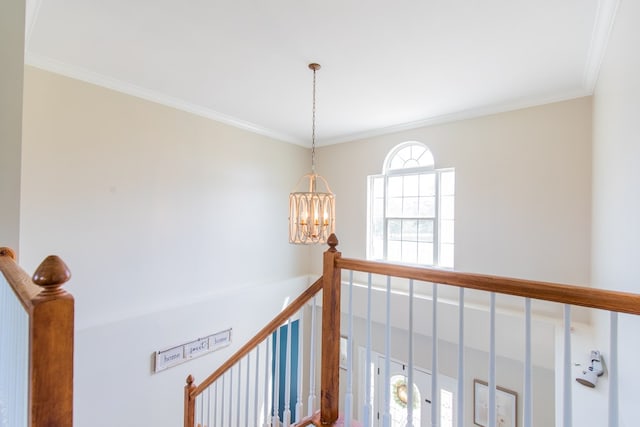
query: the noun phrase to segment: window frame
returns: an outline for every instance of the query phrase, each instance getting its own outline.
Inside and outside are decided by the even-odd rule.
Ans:
[[[369,175],[367,179],[367,238],[366,257],[371,260],[397,262],[404,264],[453,269],[455,258],[451,259],[450,265],[442,265],[442,238],[441,231],[443,219],[442,214],[442,174],[453,172],[453,179],[455,180],[455,168],[449,168],[436,169],[434,165],[391,169],[390,165],[396,155],[404,148],[411,145],[419,146],[428,152],[431,158],[434,158],[427,146],[414,140],[401,144],[391,149],[386,157],[381,174]],[[400,176],[423,175],[430,175],[434,175],[434,216],[430,217],[417,215],[412,217],[402,216],[388,216],[389,186],[389,179]],[[433,264],[420,263],[420,251],[416,252],[416,263],[396,259],[389,260],[389,220],[433,220],[433,236],[431,242],[433,253]],[[374,186],[377,180],[381,180],[383,186],[382,197],[382,227],[381,234],[374,235],[374,222],[380,217],[375,217],[378,213],[374,204],[381,197],[376,197]],[[380,251],[373,247],[382,239],[382,257],[374,256]],[[454,181],[453,200],[453,218],[449,219],[455,223],[455,181]],[[455,226],[453,232],[453,242],[445,244],[455,245]],[[416,245],[420,243],[419,233],[415,241]],[[412,240],[402,240],[402,234],[400,242],[415,242]]]

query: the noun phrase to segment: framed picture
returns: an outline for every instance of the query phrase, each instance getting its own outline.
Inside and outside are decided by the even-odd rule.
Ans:
[[[496,389],[496,427],[517,427],[517,393],[513,391],[497,386]],[[487,382],[475,379],[474,382],[474,424],[480,426],[484,427],[488,426],[489,409],[488,408],[489,395]]]
[[[348,338],[345,336],[341,336],[340,339],[340,354],[339,367],[344,370],[348,369],[347,368],[347,354]]]

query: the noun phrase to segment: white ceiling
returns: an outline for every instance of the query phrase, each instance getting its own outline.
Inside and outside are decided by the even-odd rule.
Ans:
[[[591,94],[616,10],[617,0],[313,0],[45,0],[28,0],[26,63],[220,120],[286,141],[304,145],[310,145],[312,74],[306,64],[319,61],[323,68],[318,72],[317,141],[321,145],[439,122],[560,100]]]

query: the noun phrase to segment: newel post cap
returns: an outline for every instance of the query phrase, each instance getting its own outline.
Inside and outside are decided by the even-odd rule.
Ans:
[[[71,275],[70,271],[65,263],[58,256],[50,255],[42,261],[34,273],[32,279],[35,284],[43,288],[41,295],[50,295],[64,292],[61,288],[63,284],[67,282],[70,279]]]

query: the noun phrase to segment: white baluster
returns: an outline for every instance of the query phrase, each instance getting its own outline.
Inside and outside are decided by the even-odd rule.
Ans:
[[[279,426],[280,421],[279,412],[279,394],[280,372],[280,326],[276,330],[274,349],[275,360],[274,381],[273,409],[272,418],[272,426]]]
[[[464,357],[465,344],[464,333],[464,325],[465,289],[461,287],[459,289],[459,321],[458,354],[458,382],[457,387],[458,391],[457,395],[457,427],[463,427],[464,423],[464,384],[465,380]]]
[[[572,387],[571,356],[571,306],[568,304],[564,304],[564,345],[563,388],[563,427],[572,427]]]
[[[210,386],[208,387],[207,388],[207,427],[208,427],[212,426],[211,421],[211,386]]]
[[[250,390],[250,367],[251,353],[248,353],[247,356],[246,380],[246,384],[245,405],[245,427],[249,427],[249,404],[250,398],[249,400]]]
[[[524,427],[532,427],[532,410],[533,406],[532,383],[532,358],[531,351],[532,353],[531,340],[531,298],[525,298],[525,367],[524,390],[523,389],[524,396],[523,415]]]
[[[270,405],[271,404],[269,391],[271,390],[271,374],[270,365],[271,355],[269,351],[269,344],[271,340],[267,339],[265,341],[265,358],[264,375],[265,373],[264,390],[263,413],[264,427],[268,427],[270,425],[269,420],[269,413],[268,413]]]
[[[371,363],[371,305],[372,283],[372,274],[368,273],[367,300],[367,320],[366,353],[365,376],[365,400],[363,409],[364,419],[364,427],[372,427],[372,423],[371,384],[372,380]]]
[[[608,418],[609,422],[608,427],[618,427],[619,422],[618,417],[618,344],[618,313],[612,311],[610,314],[610,353],[608,363],[609,389],[609,411]]]
[[[391,389],[390,380],[390,337],[390,316],[391,306],[390,302],[391,298],[391,278],[387,275],[386,298],[386,317],[385,340],[385,372],[384,385],[385,389],[384,398],[383,421],[383,427],[391,427],[390,402],[391,397],[390,393]]]
[[[492,292],[490,295],[490,348],[489,360],[488,397],[488,427],[496,427],[496,356],[495,352],[496,340],[496,330],[495,332],[496,324],[495,320],[496,312],[496,294]]]
[[[240,426],[241,412],[241,402],[242,376],[241,377],[242,369],[242,359],[238,361],[238,375],[237,392],[236,415],[236,419],[235,426]]]
[[[308,412],[308,416],[312,416],[315,411],[316,394],[315,396],[316,364],[315,360],[316,352],[316,295],[313,299],[311,314],[310,344],[309,383]]]
[[[260,344],[256,348],[255,376],[254,385],[254,402],[253,417],[254,421],[250,424],[257,426],[259,425],[259,380],[260,358]]]
[[[225,391],[225,380],[226,374],[223,374],[222,377],[221,387],[220,410],[221,418],[220,425],[224,427],[224,422],[225,416],[224,418],[225,413],[224,412]]]
[[[413,410],[414,396],[413,383],[414,385],[413,372],[414,367],[413,364],[413,351],[414,337],[413,333],[414,329],[413,321],[414,299],[414,282],[411,278],[409,282],[409,328],[408,332],[409,336],[408,351],[408,373],[407,384],[408,388],[407,411],[407,422],[406,427],[413,427]]]
[[[298,346],[297,369],[297,385],[296,389],[297,397],[295,410],[296,416],[295,422],[298,423],[302,418],[303,405],[302,394],[303,396],[302,387],[303,356],[303,347],[304,315],[303,311],[298,321]]]
[[[351,427],[353,402],[352,401],[353,397],[352,384],[352,356],[352,349],[353,319],[353,272],[351,269],[349,273],[348,312],[347,350],[347,380],[345,396],[345,409],[344,423],[345,427]]]
[[[291,420],[290,400],[291,394],[291,347],[292,343],[291,318],[289,318],[285,334],[286,351],[285,368],[285,390],[283,419],[283,423],[284,427],[289,427]]]
[[[439,423],[439,408],[440,404],[438,378],[438,339],[439,341],[438,332],[438,285],[434,282],[432,285],[432,342],[432,374],[431,379],[432,383],[431,392],[431,423],[433,427],[436,427]]]
[[[232,419],[233,417],[233,368],[232,368],[230,369],[229,370],[229,405],[228,409],[229,409],[228,425],[229,427],[233,427]]]
[[[216,380],[215,384],[214,393],[214,411],[213,416],[214,424],[218,425],[217,424],[218,404],[218,390],[219,380]],[[222,424],[223,423],[219,424],[222,425]]]

